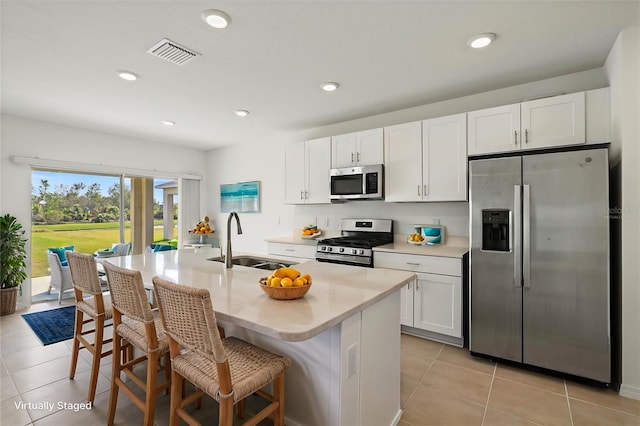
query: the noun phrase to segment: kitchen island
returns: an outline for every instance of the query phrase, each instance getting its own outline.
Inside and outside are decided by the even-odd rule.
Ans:
[[[290,425],[395,425],[400,419],[400,289],[415,278],[415,274],[409,272],[338,265],[312,261],[293,265],[298,271],[312,275],[313,283],[305,298],[288,301],[272,300],[263,293],[258,283],[260,277],[268,275],[269,271],[236,266],[227,270],[222,263],[207,260],[213,254],[179,250],[105,259],[116,265],[141,271],[146,287],[150,289],[155,275],[186,285],[209,289],[216,316],[228,335],[237,336],[271,351],[288,356],[293,362],[286,374],[285,399],[286,423]]]

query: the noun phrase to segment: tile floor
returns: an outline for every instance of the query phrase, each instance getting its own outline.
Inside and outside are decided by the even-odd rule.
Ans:
[[[615,392],[591,388],[583,385],[474,358],[466,350],[406,335],[402,335],[401,381],[401,402],[404,412],[399,426],[425,425],[640,425],[640,401],[619,397]],[[26,425],[105,425],[109,395],[110,356],[102,361],[95,406],[91,411],[75,411],[55,406],[51,411],[37,407],[19,409],[15,406],[21,402],[60,401],[83,402],[87,392],[90,360],[86,351],[81,352],[75,380],[68,379],[71,346],[69,341],[43,347],[18,313],[0,318],[0,424],[13,426]],[[142,413],[121,393],[115,420],[118,425],[142,424]],[[196,415],[200,421],[212,423],[217,417],[216,403],[206,399]],[[161,395],[158,400],[155,424],[168,425],[169,396]],[[33,305],[29,311],[50,309],[58,306],[57,301]],[[249,401],[248,412],[255,411],[259,403]]]

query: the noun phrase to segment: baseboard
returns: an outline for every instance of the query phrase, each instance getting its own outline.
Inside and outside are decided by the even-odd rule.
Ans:
[[[397,426],[399,423],[401,419],[403,411],[404,410],[400,409],[394,418],[391,424],[391,426]]]
[[[620,387],[619,395],[628,398],[636,400],[640,400],[640,388],[622,384]]]

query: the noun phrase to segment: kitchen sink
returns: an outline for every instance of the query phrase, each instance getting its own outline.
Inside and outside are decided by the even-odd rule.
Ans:
[[[282,267],[288,267],[296,263],[294,262],[287,262],[269,258],[253,256],[234,256],[232,259],[232,264],[235,265],[267,270],[275,270]],[[224,263],[224,258],[220,257],[214,257],[207,260]]]

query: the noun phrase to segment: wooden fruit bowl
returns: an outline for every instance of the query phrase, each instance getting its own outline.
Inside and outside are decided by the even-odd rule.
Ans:
[[[310,288],[311,284],[307,284],[302,286],[286,287],[272,287],[267,285],[267,276],[259,279],[261,289],[271,298],[279,300],[292,300],[301,298],[307,293]]]

